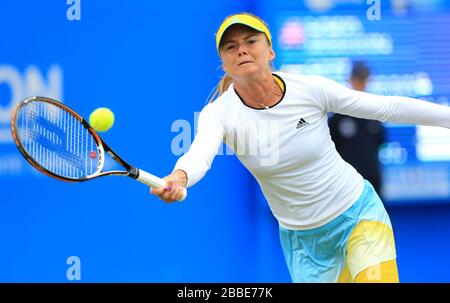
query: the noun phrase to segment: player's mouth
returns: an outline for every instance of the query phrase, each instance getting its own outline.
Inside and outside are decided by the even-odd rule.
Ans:
[[[244,61],[240,63],[239,62],[238,66],[242,66],[246,64],[253,63],[252,61]]]

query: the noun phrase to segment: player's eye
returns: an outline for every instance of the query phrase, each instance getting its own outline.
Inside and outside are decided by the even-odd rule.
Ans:
[[[233,50],[235,48],[235,44],[230,44],[226,46],[225,49],[227,51]]]

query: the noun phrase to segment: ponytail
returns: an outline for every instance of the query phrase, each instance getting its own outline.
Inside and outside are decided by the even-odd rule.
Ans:
[[[218,84],[210,95],[211,97],[209,98],[208,103],[210,103],[212,102],[223,94],[229,87],[232,83],[232,79],[226,72],[225,74],[221,79]]]

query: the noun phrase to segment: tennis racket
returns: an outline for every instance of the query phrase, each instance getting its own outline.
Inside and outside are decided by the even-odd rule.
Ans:
[[[49,98],[34,96],[24,100],[17,105],[13,112],[11,128],[13,139],[19,150],[28,162],[38,170],[48,176],[67,182],[81,182],[104,176],[127,176],[135,179],[140,182],[153,187],[166,187],[166,181],[138,168],[130,165],[115,153],[101,138],[85,119],[63,103]],[[106,153],[125,170],[116,170],[104,171]],[[185,200],[188,191],[183,187],[183,197],[179,201]]]

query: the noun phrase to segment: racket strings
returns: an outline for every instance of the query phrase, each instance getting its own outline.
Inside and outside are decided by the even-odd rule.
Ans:
[[[23,107],[18,114],[16,125],[17,129],[17,133],[24,149],[38,164],[52,173],[66,178],[77,179],[86,177],[96,172],[99,165],[98,148],[96,143],[91,134],[84,126],[81,122],[69,113],[61,108],[52,104],[44,102],[31,102]]]

